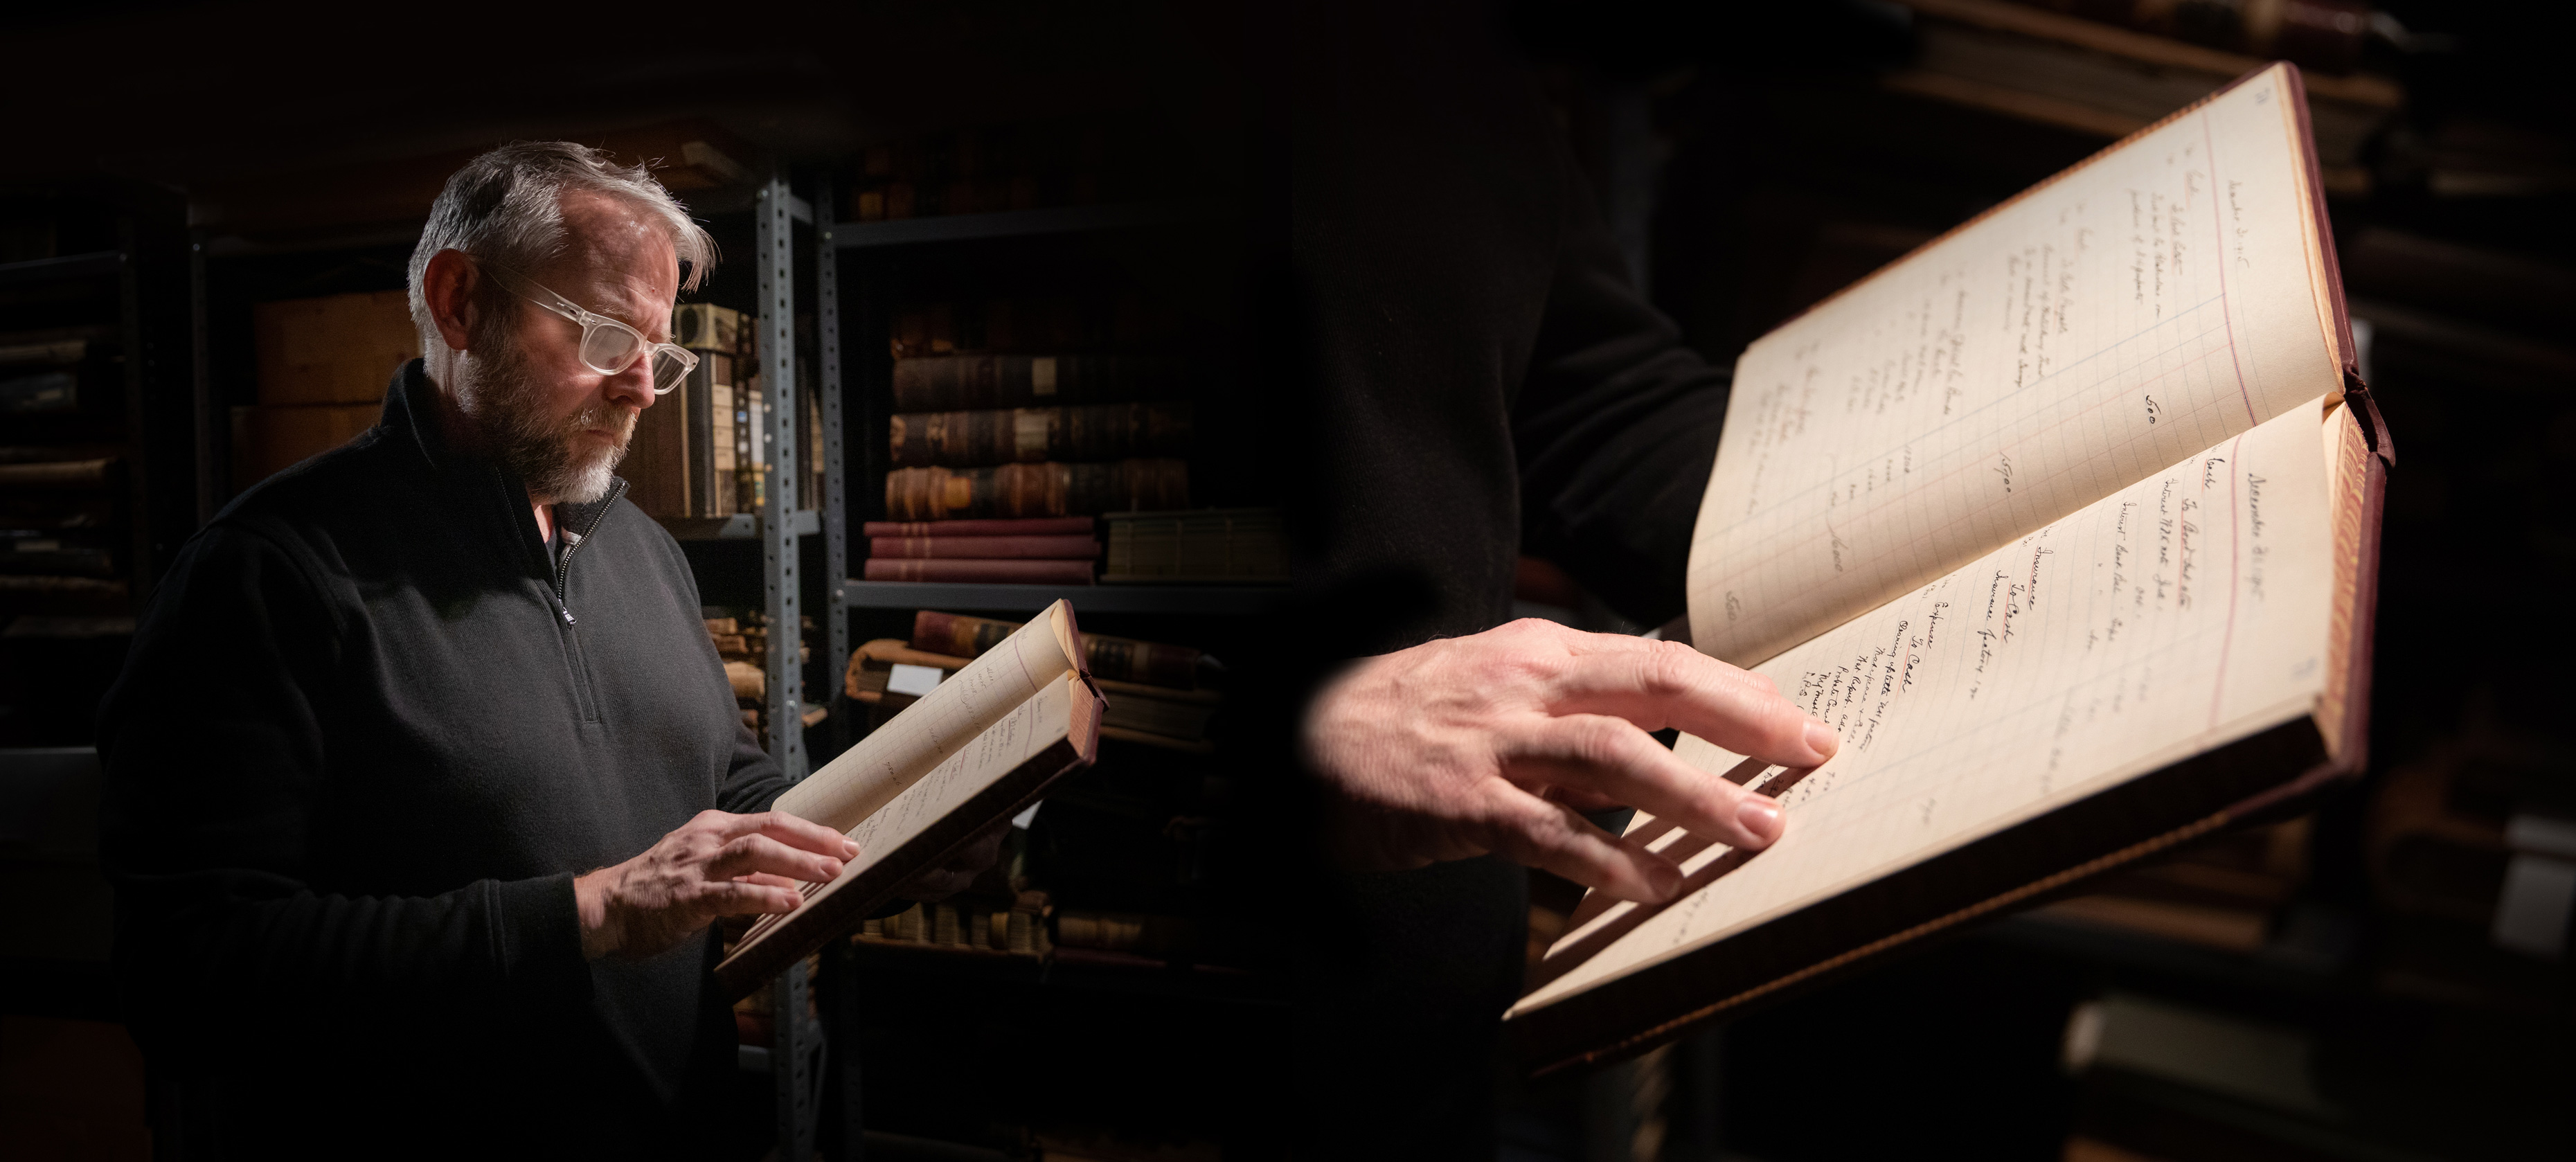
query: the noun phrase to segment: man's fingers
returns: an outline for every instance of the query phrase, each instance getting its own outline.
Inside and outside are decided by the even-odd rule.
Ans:
[[[754,834],[763,835],[791,847],[839,859],[855,858],[859,854],[858,845],[843,835],[827,827],[785,812],[768,811],[741,815],[730,815],[720,812],[709,812],[700,817],[719,816],[714,822],[719,836],[728,840]]]
[[[1528,720],[1502,734],[1499,749],[1507,771],[1608,797],[1671,821],[1700,836],[1736,847],[1760,849],[1777,839],[1784,822],[1777,802],[1686,764],[1635,725],[1618,717],[1589,714]]]
[[[733,880],[752,873],[767,873],[807,882],[828,882],[839,877],[844,865],[840,860],[795,849],[764,833],[741,836],[730,841],[706,866],[704,875],[711,880]]]
[[[704,910],[701,915],[734,915],[784,913],[792,911],[802,903],[802,896],[791,887],[778,887],[739,879],[704,883],[692,902]]]
[[[1685,645],[1616,635],[1579,634],[1568,640],[1571,663],[1557,677],[1549,711],[1554,714],[1609,714],[1624,718],[1647,730],[1678,728],[1729,750],[1792,767],[1814,767],[1827,761],[1840,745],[1832,731],[1782,695],[1768,679],[1708,657]]]
[[[1484,846],[1524,865],[1536,866],[1573,881],[1631,901],[1653,903],[1668,900],[1684,879],[1681,869],[1667,859],[1612,836],[1563,805],[1550,803],[1496,780],[1483,823],[1489,830]]]

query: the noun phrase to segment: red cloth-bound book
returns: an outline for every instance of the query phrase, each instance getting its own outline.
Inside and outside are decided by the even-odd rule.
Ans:
[[[1094,519],[1087,516],[1003,519],[967,519],[932,521],[872,521],[864,523],[862,534],[871,538],[892,537],[1047,536],[1075,535],[1090,536],[1095,531]]]
[[[1088,536],[915,536],[903,537],[883,536],[869,538],[871,558],[937,559],[980,559],[1013,558],[1068,560],[1095,560],[1101,553],[1100,541]]]
[[[1093,560],[996,559],[909,559],[877,557],[865,561],[863,579],[870,581],[1008,583],[1087,585],[1093,584]]]

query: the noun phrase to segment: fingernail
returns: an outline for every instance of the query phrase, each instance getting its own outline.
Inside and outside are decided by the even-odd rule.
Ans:
[[[1649,884],[1658,900],[1668,901],[1673,898],[1680,888],[1684,878],[1679,869],[1666,865],[1658,865],[1648,869]]]
[[[1820,760],[1829,758],[1837,752],[1839,745],[1838,736],[1820,720],[1811,718],[1805,732],[1805,742]]]
[[[1775,800],[1760,795],[1746,798],[1737,808],[1736,819],[1740,826],[1760,839],[1762,846],[1766,846],[1777,838],[1782,828],[1782,814]]]
[[[845,839],[843,845],[845,853],[845,858],[855,858],[860,852],[860,845],[854,841]]]

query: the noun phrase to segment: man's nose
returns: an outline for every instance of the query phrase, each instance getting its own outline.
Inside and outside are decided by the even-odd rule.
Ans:
[[[649,352],[624,370],[606,378],[603,384],[603,395],[608,401],[641,410],[650,407],[657,397],[653,390],[653,358]]]

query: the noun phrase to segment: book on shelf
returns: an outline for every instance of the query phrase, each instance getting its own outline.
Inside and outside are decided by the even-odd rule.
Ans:
[[[1181,689],[1095,677],[1090,680],[1107,701],[1100,722],[1103,735],[1177,749],[1204,751],[1212,749],[1208,739],[1210,725],[1223,703],[1222,692],[1200,689]],[[845,678],[845,692],[855,701],[870,705],[908,706],[917,695],[898,689],[897,666],[935,672],[936,689],[953,681],[968,667],[982,660],[917,650],[903,639],[878,639],[862,644],[853,652]]]
[[[1176,459],[1131,459],[1112,462],[1015,464],[973,469],[901,468],[886,474],[886,512],[896,521],[1080,516],[1133,510],[1173,508],[1188,504],[1188,462]]]
[[[909,413],[1033,407],[1166,397],[1183,394],[1180,360],[1161,356],[1118,354],[1029,355],[984,353],[918,356],[896,359],[892,379],[894,408]]]
[[[1507,1034],[1540,1072],[1634,1052],[1936,934],[2065,892],[2099,875],[2247,821],[2285,816],[2362,769],[2380,509],[2391,445],[2357,370],[2298,72],[2274,64],[2000,205],[1758,339],[1745,350],[1688,558],[1689,633],[1700,651],[1759,672],[1837,732],[1841,749],[1819,769],[1782,771],[1684,735],[1678,758],[1782,801],[1788,826],[1768,850],[1732,851],[1640,814],[1626,836],[1681,863],[1687,879],[1674,902],[1651,906],[1588,894],[1506,1018]]]
[[[1186,455],[1191,437],[1191,408],[1187,402],[1137,403],[896,414],[889,422],[889,456],[894,467],[970,467],[1050,461],[1091,461]]]
[[[1086,660],[1094,677],[1181,689],[1212,688],[1220,683],[1224,667],[1196,648],[1087,633],[1082,640]],[[915,650],[964,658],[975,658],[1006,639],[1018,624],[1004,620],[923,610],[917,611],[909,645]]]
[[[1204,510],[1123,512],[1107,514],[1109,535],[1104,583],[1238,583],[1285,582],[1289,576],[1285,532],[1278,509],[1208,509]]]
[[[1098,559],[1102,550],[1099,539],[1085,535],[997,536],[875,536],[868,538],[871,558],[976,559],[1022,558],[1088,562]]]
[[[2108,138],[2134,133],[2178,105],[2203,97],[2263,63],[2259,58],[2081,18],[2007,0],[1901,0],[1912,11],[1917,50],[1908,66],[1886,74],[1880,82],[1891,91]],[[2367,192],[2364,148],[2403,103],[2403,90],[2387,78],[2364,74],[2307,78],[2303,98],[2330,193]],[[2232,5],[2162,6],[2172,13],[2192,8],[2236,16]],[[2284,5],[2245,5],[2244,14],[2262,24],[2256,9],[2279,15]],[[2317,8],[2310,0],[2290,0],[2289,8]],[[2157,6],[2141,2],[2140,14]]]
[[[1059,600],[989,654],[968,663],[778,799],[773,808],[822,824],[855,840],[861,851],[831,883],[802,885],[797,909],[755,922],[714,971],[729,998],[745,995],[796,960],[852,932],[915,874],[946,859],[994,825],[1037,801],[1058,778],[1093,761],[1104,702],[1080,663],[1079,629],[1070,606]]]
[[[79,376],[73,371],[49,370],[29,373],[0,373],[0,414],[20,415],[75,412],[79,410]]]
[[[895,313],[889,338],[890,353],[897,359],[962,353],[1055,354],[1099,350],[1135,350],[1171,344],[1188,332],[1180,313],[1156,300],[1133,293],[1102,294],[1091,290],[1081,294],[994,297],[962,302],[936,300],[909,305]]]
[[[743,332],[740,313],[708,303],[681,304],[674,312],[674,339],[700,359],[683,382],[640,413],[619,473],[630,482],[629,498],[648,514],[663,519],[717,518],[748,510],[742,500],[741,457],[737,443],[743,399],[737,392],[739,338]]]
[[[895,915],[865,920],[855,938],[859,943],[958,952],[998,953],[1045,960],[1055,948],[1046,921],[1045,893],[1023,892],[1021,900],[1005,908],[966,899],[916,905]]]
[[[883,582],[914,582],[1086,585],[1094,584],[1095,561],[1089,558],[1068,560],[995,558],[991,559],[913,559],[893,557],[871,557],[863,563],[861,580]]]
[[[2304,68],[2330,74],[2348,73],[2357,67],[2371,32],[2371,5],[2365,0],[2283,0],[2268,4],[2177,4],[2169,0],[2017,0],[2023,4],[2262,59],[2284,58]]]
[[[862,535],[868,537],[926,537],[1047,536],[1092,535],[1096,523],[1090,516],[1069,516],[1014,519],[966,519],[931,521],[871,521],[862,523]]]

